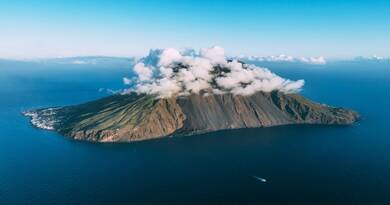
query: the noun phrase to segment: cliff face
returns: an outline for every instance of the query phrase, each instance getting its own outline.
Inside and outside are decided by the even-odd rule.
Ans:
[[[319,104],[312,102],[297,94],[286,94],[279,92],[264,93],[260,92],[250,96],[244,96],[228,94],[216,95],[195,95],[158,99],[153,96],[132,94],[110,96],[99,100],[79,105],[35,110],[25,113],[32,118],[32,123],[38,127],[54,130],[64,135],[75,139],[104,142],[127,141],[134,141],[178,135],[185,135],[227,129],[257,127],[265,127],[289,124],[338,124],[342,125],[354,123],[358,118],[358,114],[353,111],[341,108],[336,108]]]

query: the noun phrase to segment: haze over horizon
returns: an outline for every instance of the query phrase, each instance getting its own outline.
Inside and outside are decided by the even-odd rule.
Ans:
[[[330,1],[314,2],[301,0],[297,1],[228,1],[217,0],[212,2],[200,1],[134,1],[130,2],[122,1],[46,1],[12,1],[0,0],[0,58],[41,58],[83,56],[143,56],[152,48],[193,48],[197,49],[218,45],[225,48],[228,56],[249,55],[266,56],[283,54],[294,56],[323,56],[327,58],[348,58],[358,56],[373,56],[390,57],[390,28],[387,24],[390,17],[390,1]]]

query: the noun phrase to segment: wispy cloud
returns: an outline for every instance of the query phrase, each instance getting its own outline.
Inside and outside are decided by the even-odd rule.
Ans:
[[[354,60],[361,60],[376,61],[390,61],[390,58],[386,57],[376,56],[378,55],[374,55],[372,56],[360,56],[355,58]]]
[[[321,65],[326,64],[326,62],[325,58],[321,56],[319,57],[295,57],[287,55],[285,55],[281,54],[283,55],[271,56],[242,56],[236,57],[237,59],[245,61],[258,62],[290,62],[299,63],[314,64]]]
[[[43,58],[21,59],[14,59],[15,61],[30,62],[37,63],[50,64],[54,64],[75,65],[98,65],[102,64],[119,63],[131,64],[134,63],[135,59],[134,57],[120,57],[98,56],[81,56],[79,57],[67,57],[61,58],[63,57],[57,58]]]

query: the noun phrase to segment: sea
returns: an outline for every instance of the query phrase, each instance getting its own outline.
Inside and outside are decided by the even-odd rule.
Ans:
[[[0,205],[89,204],[251,204],[348,205],[371,204],[380,205],[390,204],[390,61],[381,60],[347,60],[331,61],[324,65],[315,65],[295,63],[257,63],[284,77],[295,80],[304,79],[306,84],[300,94],[308,98],[321,103],[353,109],[361,113],[361,120],[350,126],[294,125],[265,128],[230,130],[185,137],[178,137],[129,143],[95,143],[71,140],[51,131],[34,128],[21,112],[37,108],[77,104],[103,97],[126,87],[122,81],[122,77],[132,77],[131,62],[120,58],[107,61],[48,61],[42,60],[30,61],[0,60]]]

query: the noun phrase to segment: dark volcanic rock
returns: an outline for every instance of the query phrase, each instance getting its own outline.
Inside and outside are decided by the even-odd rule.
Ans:
[[[290,124],[324,124],[347,125],[356,121],[359,117],[356,112],[341,108],[332,107],[312,102],[297,94],[286,94],[277,91],[268,93],[260,92],[250,96],[243,96],[230,94],[214,95],[195,95],[159,99],[149,95],[139,95],[135,94],[115,95],[80,105],[35,110],[26,113],[37,127],[54,130],[64,135],[75,139],[104,142],[129,141],[134,141],[178,135],[186,135],[228,129],[258,127],[265,127]]]

